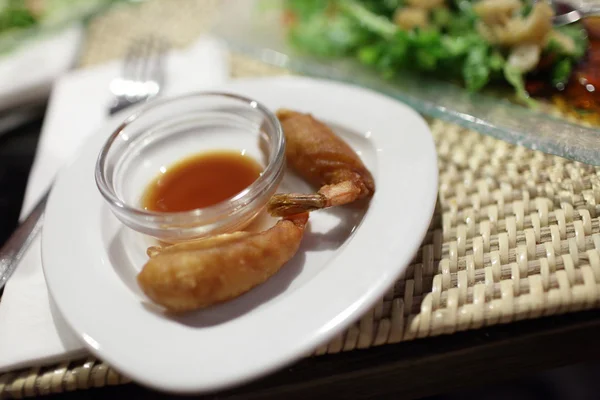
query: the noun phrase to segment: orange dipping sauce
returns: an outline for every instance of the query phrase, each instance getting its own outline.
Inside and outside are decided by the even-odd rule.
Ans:
[[[260,164],[250,157],[243,155],[238,152],[222,151],[200,154],[187,158],[171,166],[151,183],[142,197],[142,205],[147,211],[164,212],[179,212],[208,207],[233,197],[248,187],[260,176],[263,169]]]

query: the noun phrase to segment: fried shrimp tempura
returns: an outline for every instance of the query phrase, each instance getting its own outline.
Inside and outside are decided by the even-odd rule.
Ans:
[[[295,255],[300,245],[308,218],[307,212],[286,217],[280,220],[271,228],[260,233],[240,232],[226,234],[199,240],[177,244],[163,248],[153,247],[148,249],[149,259],[138,276],[137,281],[144,293],[154,302],[165,307],[168,311],[177,313],[199,309],[235,298],[262,283],[279,271],[281,267]]]
[[[373,177],[354,150],[327,126],[310,115],[288,110],[282,109],[277,111],[277,116],[281,122],[286,140],[286,156],[288,164],[305,179],[315,186],[320,188],[316,194],[299,194],[295,193],[277,194],[272,197],[267,207],[270,214],[274,216],[284,216],[336,206],[347,204],[373,194],[375,190],[375,185]]]

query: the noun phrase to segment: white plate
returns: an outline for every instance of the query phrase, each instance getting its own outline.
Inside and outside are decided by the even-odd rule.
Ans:
[[[300,250],[294,259],[269,281],[234,301],[177,319],[168,318],[148,306],[135,283],[135,276],[145,261],[147,239],[123,227],[110,212],[94,183],[94,163],[104,140],[119,121],[113,120],[87,143],[74,163],[60,174],[48,202],[42,239],[43,266],[50,294],[65,319],[91,352],[137,382],[158,389],[177,392],[195,392],[215,390],[237,385],[271,372],[302,357],[347,327],[371,307],[393,284],[405,269],[417,250],[427,230],[436,202],[438,177],[435,146],[427,124],[417,113],[390,98],[356,87],[306,78],[282,77],[234,81],[218,88],[255,98],[271,109],[286,107],[312,113],[333,126],[360,154],[376,179],[376,193],[367,208],[357,205],[313,213]],[[288,175],[281,190],[308,189],[304,183]]]

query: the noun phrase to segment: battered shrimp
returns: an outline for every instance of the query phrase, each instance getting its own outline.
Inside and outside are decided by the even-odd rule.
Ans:
[[[283,218],[268,230],[259,233],[239,232],[173,245],[164,248],[152,247],[148,249],[149,260],[145,265],[137,278],[139,286],[150,299],[171,312],[177,313],[199,309],[235,298],[262,283],[279,271],[281,267],[295,255],[300,245],[308,218],[308,212]]]
[[[276,194],[267,205],[270,214],[284,217],[271,228],[260,233],[238,232],[162,247],[150,247],[147,252],[150,258],[137,277],[139,286],[152,301],[175,313],[200,309],[235,298],[267,280],[295,255],[300,245],[308,219],[308,211],[346,204],[373,194],[375,189],[373,177],[353,150],[327,126],[310,115],[288,110],[278,110],[277,115],[281,122],[286,138],[286,157],[289,165],[310,183],[320,188],[316,194]]]
[[[313,115],[282,109],[276,112],[281,123],[286,139],[286,156],[288,164],[305,179],[310,183],[320,188],[316,194],[301,194],[291,193],[274,195],[267,206],[269,213],[275,216],[284,216],[336,206],[347,204],[364,197],[371,196],[375,190],[374,179],[354,150],[331,130],[328,126],[312,117]]]

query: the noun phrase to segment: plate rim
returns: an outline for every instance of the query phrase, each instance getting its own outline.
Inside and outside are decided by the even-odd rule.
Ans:
[[[330,339],[341,332],[372,307],[373,303],[377,301],[407,268],[425,236],[434,213],[438,192],[439,173],[437,167],[437,152],[431,131],[427,123],[416,111],[392,98],[362,87],[315,78],[282,76],[283,77],[267,77],[234,79],[214,87],[209,90],[233,90],[247,84],[299,84],[335,88],[353,91],[358,95],[362,93],[399,108],[413,117],[415,122],[422,125],[423,130],[420,134],[429,142],[424,150],[430,151],[428,158],[433,159],[429,186],[434,188],[425,202],[421,200],[428,217],[415,233],[412,242],[417,244],[402,247],[410,248],[401,260],[394,259],[396,272],[393,279],[386,277],[385,282],[372,282],[377,287],[345,309],[353,309],[349,314],[337,319],[336,323],[315,333],[309,333],[310,339],[288,347],[293,350],[285,357],[279,357],[268,365],[242,375],[216,382],[167,382],[168,379],[144,376],[128,370],[125,374],[140,384],[159,390],[177,393],[197,393],[214,391],[241,385],[275,371],[301,358],[319,344]],[[88,350],[117,370],[123,365],[114,357],[103,352],[96,340],[88,334],[81,324],[71,320],[65,313],[61,300],[56,298],[64,295],[55,292],[53,272],[49,268],[49,243],[53,241],[48,237],[50,229],[45,226],[42,232],[42,264],[47,283],[49,294],[66,323]],[[107,131],[111,123],[116,124],[120,117],[115,116],[94,132],[83,146],[90,146],[102,132]],[[66,175],[65,170],[71,169],[82,157],[81,153],[58,176],[55,188],[62,188],[62,181]],[[48,202],[48,209],[52,213],[54,202],[58,201],[56,191],[52,190]],[[327,263],[335,263],[337,257],[347,251],[347,248]],[[306,284],[294,290],[302,289]],[[329,269],[324,269],[320,274]],[[353,236],[352,241],[357,239]]]

